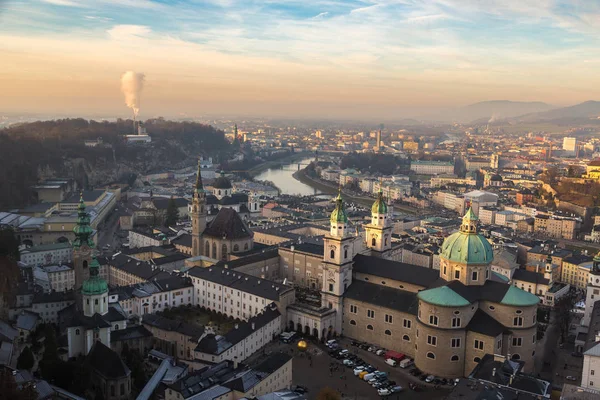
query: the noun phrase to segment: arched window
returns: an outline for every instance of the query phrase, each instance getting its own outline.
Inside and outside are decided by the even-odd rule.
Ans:
[[[210,257],[210,245],[208,241],[205,244],[205,250],[204,255],[208,257]]]
[[[429,324],[437,326],[438,324],[438,317],[434,315],[430,315],[429,320]]]
[[[239,250],[239,245],[237,244],[236,243],[233,247],[233,252],[238,252]]]
[[[451,357],[451,361],[459,361],[459,357],[458,355],[454,355]]]
[[[384,240],[384,245],[387,246],[388,240],[388,239],[386,236]]]
[[[85,270],[88,266],[88,264],[87,260],[84,260],[83,263],[83,267]]]
[[[367,330],[369,330],[373,331],[373,329],[374,329],[372,325],[367,325]]]
[[[481,361],[480,357],[474,357],[473,361],[476,363],[479,363]]]
[[[391,336],[392,334],[391,330],[385,330],[385,335]]]
[[[348,258],[348,251],[346,248],[344,251],[344,257],[345,259]]]
[[[402,340],[406,341],[410,341],[410,337],[407,335],[403,335]]]
[[[376,239],[374,236],[372,239],[372,246],[376,246]]]
[[[350,325],[356,325],[356,321],[354,320],[350,320]]]
[[[520,360],[520,355],[518,354],[513,354],[511,358],[513,360]]]
[[[218,195],[221,195],[221,190],[218,190]]]
[[[426,356],[428,357],[426,358],[435,359],[435,354],[431,352],[428,352]]]
[[[75,335],[80,335],[80,330],[78,329],[75,330]]]
[[[117,324],[115,324],[115,330],[119,330],[119,325]]]
[[[248,250],[248,243],[245,243],[244,246],[244,250]]]
[[[216,259],[217,257],[217,249],[216,242],[213,242],[212,247],[212,258]]]
[[[330,258],[334,259],[333,258],[335,257],[335,252],[336,251],[332,250],[330,252]]]

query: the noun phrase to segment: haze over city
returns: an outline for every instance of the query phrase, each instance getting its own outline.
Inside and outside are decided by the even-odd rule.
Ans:
[[[593,1],[488,1],[448,0],[426,1],[252,1],[50,0],[20,1],[0,1],[0,85],[3,89],[0,108],[4,112],[39,112],[66,115],[87,114],[129,116],[119,89],[119,77],[129,69],[147,75],[141,117],[215,114],[294,117],[387,119],[427,116],[440,110],[488,100],[540,101],[561,107],[597,98],[600,39],[600,4]]]

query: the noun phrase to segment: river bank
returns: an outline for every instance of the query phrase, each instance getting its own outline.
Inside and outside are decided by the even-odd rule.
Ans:
[[[324,193],[334,195],[338,193],[338,187],[334,184],[327,184],[321,181],[316,180],[306,175],[305,170],[303,169],[295,172],[292,176],[297,180],[305,184],[315,188]],[[344,193],[344,197],[349,200],[370,208],[374,202],[374,198],[363,196],[347,195],[349,194]],[[417,214],[418,210],[408,206],[393,204],[394,210],[398,210],[410,214]]]
[[[272,161],[268,161],[257,165],[247,170],[247,172],[250,176],[254,177],[271,168],[281,166],[279,165],[291,163],[307,158],[313,154],[309,152],[301,152],[299,153],[295,153],[281,159],[276,160]]]

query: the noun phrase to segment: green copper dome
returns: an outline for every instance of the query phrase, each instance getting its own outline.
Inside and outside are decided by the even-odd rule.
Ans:
[[[388,210],[387,205],[383,197],[383,193],[381,189],[380,188],[376,201],[373,203],[372,208],[372,213],[375,214],[387,214]]]
[[[485,237],[477,232],[477,225],[478,219],[471,209],[469,209],[463,219],[460,231],[453,234],[446,238],[442,246],[441,252],[441,256],[450,261],[465,264],[488,264],[492,262],[494,257],[492,247]]]
[[[335,200],[336,204],[335,208],[331,214],[330,219],[331,223],[347,223],[348,221],[347,215],[344,206],[343,201],[340,194],[339,193]]]
[[[500,303],[503,304],[513,306],[532,306],[540,303],[540,299],[535,295],[531,293],[525,291],[514,286],[510,286]]]
[[[417,297],[421,300],[429,304],[441,306],[452,307],[462,307],[470,305],[469,301],[457,293],[453,290],[446,286],[442,286],[432,289],[424,290],[418,293]]]
[[[78,207],[78,216],[76,226],[72,229],[75,234],[75,239],[73,242],[73,247],[79,247],[84,244],[88,245],[90,247],[94,247],[93,241],[91,237],[93,232],[93,230],[90,225],[90,219],[89,215],[86,211],[86,207],[82,195],[81,195]]]
[[[106,280],[105,280],[99,276],[99,269],[100,265],[95,257],[93,257],[89,266],[90,272],[90,277],[82,283],[82,294],[87,295],[96,295],[106,293],[108,290],[108,286]]]

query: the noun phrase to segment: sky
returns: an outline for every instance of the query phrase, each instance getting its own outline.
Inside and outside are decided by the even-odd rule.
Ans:
[[[284,0],[280,1],[230,0],[0,0],[0,115],[4,112],[58,113],[66,115],[93,114],[130,116],[120,89],[120,75],[131,70],[147,76],[140,101],[140,117],[169,116],[238,115],[269,117],[401,118],[487,100],[542,101],[559,106],[600,98],[596,93],[600,87],[600,0]]]

